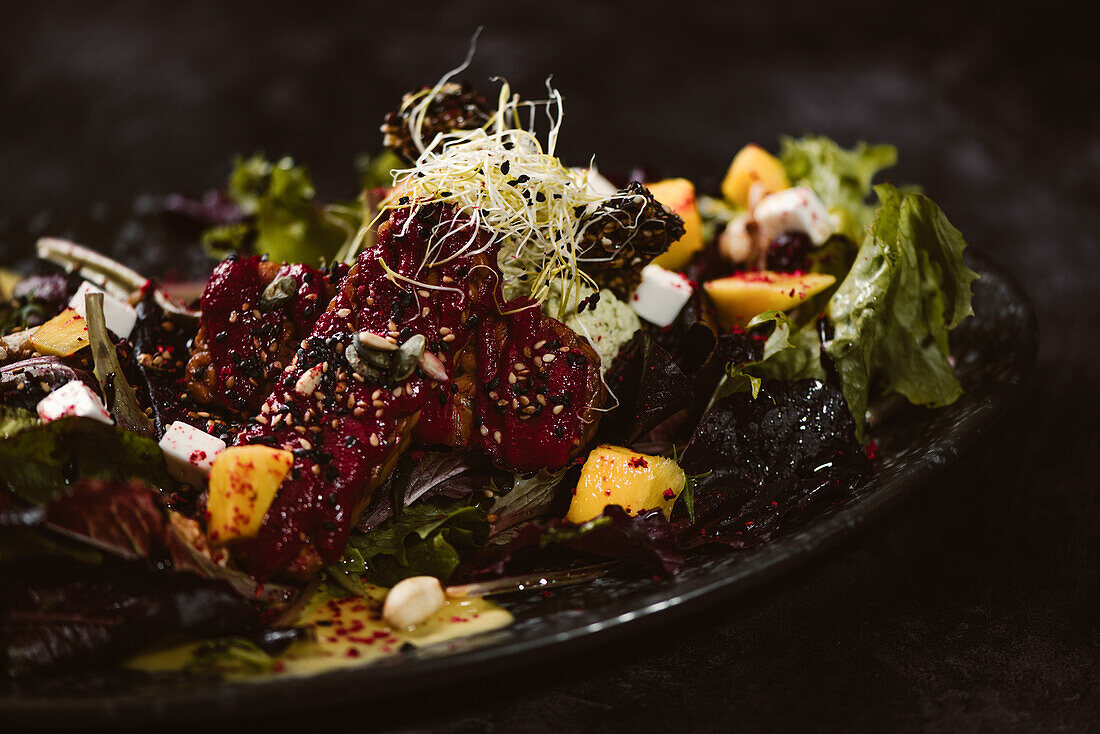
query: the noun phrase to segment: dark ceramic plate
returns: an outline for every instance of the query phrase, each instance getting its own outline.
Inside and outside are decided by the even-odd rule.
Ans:
[[[747,590],[777,576],[829,548],[877,518],[925,484],[987,430],[1013,399],[1033,368],[1038,333],[1031,308],[1022,290],[988,258],[975,254],[970,259],[983,278],[976,284],[975,317],[965,321],[952,340],[965,393],[954,405],[936,411],[908,409],[892,417],[874,433],[880,448],[875,475],[847,500],[825,510],[801,528],[794,529],[751,551],[694,557],[677,577],[667,580],[607,578],[550,593],[549,597],[533,594],[503,601],[517,617],[514,626],[440,650],[423,649],[409,656],[307,678],[279,679],[249,684],[221,684],[217,681],[111,673],[15,684],[0,689],[0,720],[5,722],[82,723],[177,721],[197,716],[222,720],[251,713],[275,714],[283,711],[376,698],[533,662],[619,635],[631,634]]]

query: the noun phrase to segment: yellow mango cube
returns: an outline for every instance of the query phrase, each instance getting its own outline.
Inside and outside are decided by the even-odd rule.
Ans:
[[[590,453],[582,469],[581,475],[565,519],[570,522],[580,524],[599,516],[607,505],[620,505],[628,514],[637,515],[646,510],[660,510],[666,517],[670,516],[673,504],[686,485],[685,473],[675,461],[663,457],[647,455],[618,446],[600,445]]]
[[[32,348],[40,354],[61,357],[70,356],[89,344],[87,322],[73,309],[67,309],[37,328],[30,341]]]
[[[704,288],[714,302],[720,322],[724,328],[743,327],[757,315],[772,310],[787,311],[796,307],[809,298],[825,290],[835,283],[835,277],[828,274],[811,273],[797,274],[766,271],[747,271],[705,283]]]
[[[670,246],[668,250],[654,259],[654,263],[670,270],[682,270],[688,263],[696,252],[703,248],[702,220],[696,201],[695,187],[691,181],[681,178],[663,180],[647,185],[654,198],[681,217],[685,227],[685,234]]]
[[[216,457],[211,468],[206,514],[209,538],[212,544],[221,545],[255,537],[270,506],[293,463],[293,455],[290,451],[257,445],[226,448]]]
[[[750,189],[754,183],[759,183],[763,188],[765,193],[772,193],[789,188],[791,185],[781,162],[762,148],[754,144],[749,144],[742,148],[734,158],[721,185],[722,196],[730,203],[740,207],[748,207]]]

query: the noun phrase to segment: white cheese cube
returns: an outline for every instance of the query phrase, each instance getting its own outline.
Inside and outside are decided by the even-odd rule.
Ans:
[[[666,269],[660,266],[651,264],[642,269],[642,280],[630,300],[631,307],[640,317],[658,326],[669,326],[676,318],[693,293],[693,288],[689,280],[681,274]]]
[[[209,475],[214,458],[226,448],[226,443],[218,438],[188,424],[177,421],[169,426],[159,444],[164,454],[168,471],[171,476],[179,481],[199,487]]]
[[[806,233],[814,245],[821,246],[833,232],[833,224],[824,205],[816,194],[807,186],[800,186],[770,194],[761,199],[753,211],[753,217],[760,226],[767,242],[784,231],[792,230]]]
[[[90,418],[108,424],[115,423],[100,398],[90,387],[78,380],[73,380],[52,391],[37,404],[37,412],[42,422],[48,422],[65,417],[81,417]]]
[[[137,316],[135,309],[128,304],[106,293],[101,289],[85,280],[69,303],[69,307],[73,309],[83,318],[87,318],[85,297],[90,293],[103,293],[103,309],[106,327],[110,331],[124,339],[128,339],[136,323]]]

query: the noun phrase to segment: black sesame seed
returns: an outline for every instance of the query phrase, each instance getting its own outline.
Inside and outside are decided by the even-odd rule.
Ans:
[[[507,175],[510,169],[510,161],[506,161],[500,165],[500,169],[503,175]]]
[[[353,447],[358,443],[358,439],[353,435],[346,435],[344,442],[345,447],[349,448]]]

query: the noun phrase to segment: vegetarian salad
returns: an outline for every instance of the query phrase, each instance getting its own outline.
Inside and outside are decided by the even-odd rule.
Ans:
[[[51,237],[37,242],[38,263],[0,278],[0,663],[13,676],[122,665],[223,675],[300,674],[397,654],[510,624],[507,596],[619,573],[671,577],[694,555],[716,548],[745,549],[766,542],[786,525],[845,498],[873,470],[874,442],[868,407],[885,396],[932,408],[952,403],[962,392],[950,358],[949,332],[971,313],[972,271],[963,263],[964,240],[936,205],[916,189],[872,182],[897,156],[890,145],[843,147],[824,137],[783,138],[774,152],[750,143],[733,156],[719,192],[699,193],[689,179],[604,176],[594,164],[571,168],[556,155],[564,100],[550,85],[545,100],[523,101],[502,82],[494,101],[453,78],[407,94],[381,124],[385,152],[362,162],[363,189],[352,202],[321,204],[306,171],[289,160],[238,159],[226,187],[201,199],[170,198],[172,213],[202,224],[209,277],[199,285],[153,279],[84,246]]]

